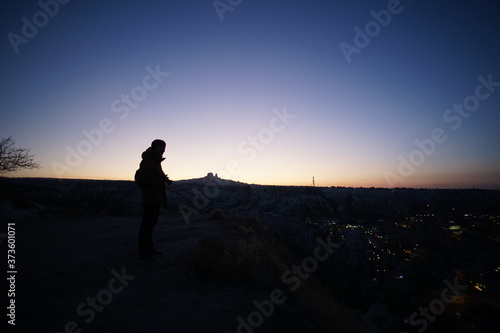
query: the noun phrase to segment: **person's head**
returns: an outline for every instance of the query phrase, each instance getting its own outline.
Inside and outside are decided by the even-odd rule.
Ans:
[[[160,139],[155,139],[151,144],[151,148],[155,151],[159,153],[161,155],[163,154],[166,148],[166,142]]]

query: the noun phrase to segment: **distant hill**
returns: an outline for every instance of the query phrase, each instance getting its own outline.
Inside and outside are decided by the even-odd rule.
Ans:
[[[303,222],[328,219],[363,220],[382,219],[401,214],[409,214],[426,208],[448,212],[456,209],[465,212],[477,212],[500,213],[500,191],[472,189],[464,190],[432,189],[404,189],[290,186],[257,185],[222,179],[209,172],[205,177],[176,181],[167,188],[168,204],[166,210],[188,216],[193,216],[219,209],[238,215],[254,216],[267,220],[290,220]],[[75,216],[83,217],[96,216],[137,216],[141,214],[140,191],[133,181],[93,180],[36,178],[0,178],[0,217],[17,219],[25,217],[46,216],[62,217]]]

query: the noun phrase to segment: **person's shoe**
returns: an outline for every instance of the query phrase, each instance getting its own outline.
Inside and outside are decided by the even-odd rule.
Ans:
[[[148,256],[140,256],[140,257],[139,261],[143,263],[151,263],[158,262],[159,260],[159,259],[154,257],[150,255]]]
[[[155,249],[152,249],[148,252],[151,254],[156,255],[164,253],[162,252],[164,251],[160,251]]]

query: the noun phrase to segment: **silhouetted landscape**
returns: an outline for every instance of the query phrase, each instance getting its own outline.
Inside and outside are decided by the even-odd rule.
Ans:
[[[18,270],[16,289],[16,323],[23,331],[80,332],[453,332],[498,332],[500,324],[500,191],[477,189],[408,189],[252,185],[223,179],[209,172],[205,178],[175,181],[167,190],[168,204],[162,211],[155,238],[163,252],[158,263],[146,264],[137,262],[136,238],[141,212],[139,188],[131,181],[82,180],[35,178],[0,178],[0,215],[3,221],[16,223],[16,259]]]
[[[500,332],[500,47],[500,1],[325,1],[285,0],[265,1],[221,0],[117,1],[20,0],[1,2],[0,17],[2,33],[0,151],[0,246],[5,261],[4,318],[8,332],[81,333],[494,333]]]

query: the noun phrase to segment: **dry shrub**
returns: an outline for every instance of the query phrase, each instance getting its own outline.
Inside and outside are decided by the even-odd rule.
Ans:
[[[213,210],[208,214],[208,219],[211,220],[224,220],[228,218],[228,217],[224,211],[222,209],[218,208]]]
[[[301,319],[310,328],[310,332],[356,332],[360,331],[358,323],[352,318],[351,314],[334,300],[332,295],[311,275],[308,279],[302,280],[299,288],[293,292],[282,282],[282,276],[293,265],[301,264],[302,260],[298,260],[257,218],[238,217],[240,218],[225,218],[220,222],[227,226],[231,226],[241,231],[242,236],[240,240],[229,241],[211,237],[204,237],[199,240],[198,250],[192,257],[190,263],[191,268],[201,276],[214,278],[228,282],[239,282],[249,278],[254,282],[263,287],[270,290],[278,288],[286,293],[288,306],[282,305],[283,309],[293,312],[296,317]]]
[[[238,245],[218,238],[206,236],[199,239],[198,244],[198,250],[189,257],[189,269],[197,273],[200,278],[204,279],[213,278],[227,282],[237,282],[246,279],[247,275],[247,270],[242,258],[242,253]]]

